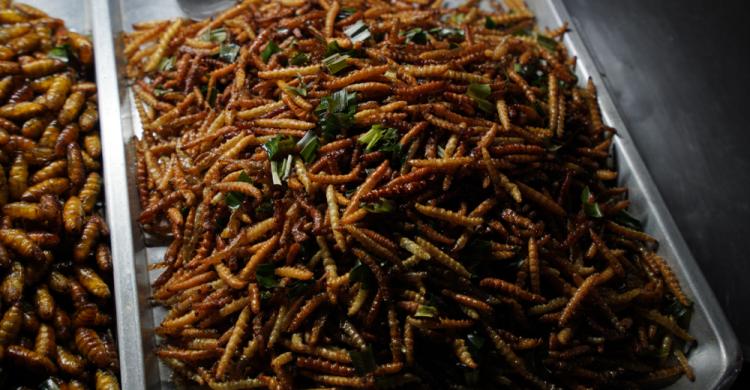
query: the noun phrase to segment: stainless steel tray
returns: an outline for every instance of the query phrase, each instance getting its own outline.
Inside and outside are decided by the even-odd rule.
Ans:
[[[112,226],[112,244],[115,267],[116,298],[123,384],[123,389],[172,388],[168,370],[159,364],[151,350],[157,341],[153,329],[164,313],[149,306],[150,282],[154,276],[148,272],[147,265],[160,259],[165,248],[148,242],[135,222],[140,208],[135,187],[133,137],[140,133],[140,123],[123,75],[123,61],[117,54],[122,46],[118,36],[135,22],[184,16],[175,0],[89,0],[93,17],[103,143],[105,150],[105,179],[108,183],[106,197],[109,206],[107,215]],[[729,387],[740,369],[741,355],[736,338],[712,292],[697,266],[644,165],[581,38],[575,30],[564,39],[572,55],[578,56],[577,74],[582,81],[591,76],[599,89],[599,97],[604,119],[608,125],[617,128],[619,135],[615,143],[615,153],[619,166],[621,184],[629,187],[633,213],[644,222],[645,230],[660,241],[660,253],[671,264],[684,287],[696,304],[690,331],[700,342],[689,357],[698,379],[692,383],[684,378],[672,385],[670,389],[724,389]],[[527,0],[536,15],[540,26],[557,27],[570,18],[560,0]]]
[[[97,35],[97,28],[94,18],[96,14],[95,7],[97,0],[21,0],[17,2],[28,4],[37,8],[56,18],[62,19],[68,28],[79,33]],[[116,152],[121,149],[121,138],[113,139],[113,132],[102,131],[101,135],[103,150],[103,170],[105,197],[104,203],[107,221],[113,230],[121,231],[122,225],[115,221],[121,220],[117,208],[113,206],[127,201],[127,197],[120,201],[114,196],[116,183],[124,183],[123,176],[118,174],[113,167],[122,166],[123,157]],[[125,325],[127,321],[128,311],[122,304],[131,300],[122,291],[129,291],[123,287],[122,277],[123,273],[122,260],[130,257],[131,249],[124,253],[117,248],[124,248],[121,238],[122,234],[113,234],[111,238],[111,245],[115,262],[114,283],[118,342],[121,359],[121,372],[126,373],[133,366],[133,356],[127,357],[127,340],[132,338]],[[102,81],[101,75],[108,73],[100,69],[112,69],[109,73],[113,74],[114,64],[107,63],[106,58],[102,58],[97,48],[96,64],[98,89],[98,96],[101,120],[101,129],[107,129],[106,113],[111,111],[107,108],[112,100],[109,95],[116,96],[116,89],[108,87]],[[127,375],[122,375],[122,384],[124,389],[139,388],[127,379]]]

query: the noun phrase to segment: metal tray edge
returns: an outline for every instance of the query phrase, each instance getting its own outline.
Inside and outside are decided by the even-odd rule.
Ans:
[[[580,64],[591,65],[585,69],[598,89],[598,97],[604,121],[618,130],[618,136],[615,141],[619,154],[633,169],[632,175],[634,180],[639,182],[644,199],[656,209],[649,216],[658,228],[664,232],[664,238],[660,240],[660,245],[669,246],[681,264],[676,269],[685,271],[679,273],[678,277],[682,283],[690,286],[692,290],[700,293],[692,297],[695,305],[700,307],[707,315],[706,319],[717,338],[724,362],[726,368],[716,380],[714,388],[721,389],[729,388],[736,378],[741,368],[743,359],[738,340],[710,286],[703,275],[697,262],[690,251],[647,168],[632,140],[631,136],[610,94],[608,85],[589,50],[584,37],[579,34],[578,22],[570,16],[562,0],[545,0],[551,9],[558,25],[568,20],[573,25],[572,31],[565,36],[565,44],[576,51]],[[667,262],[673,262],[668,257]]]
[[[113,262],[114,295],[115,299],[120,360],[121,384],[123,389],[145,389],[145,382],[143,352],[140,347],[142,340],[138,303],[138,291],[134,261],[130,205],[127,191],[123,191],[122,185],[127,183],[125,152],[125,144],[122,130],[119,91],[112,25],[108,1],[88,0],[92,14],[96,76],[98,91],[100,125],[103,150],[103,175],[105,184],[106,214],[111,227],[111,243]]]
[[[608,91],[607,83],[598,71],[594,57],[590,55],[584,38],[577,33],[575,19],[571,18],[561,0],[528,1],[549,8],[557,25],[569,20],[575,29],[565,37],[565,45],[574,50],[579,59],[579,65],[598,87],[600,105],[605,122],[618,129],[620,137],[616,140],[617,156],[632,168],[631,177],[637,183],[642,197],[650,205],[649,222],[665,234],[660,240],[662,247],[668,247],[678,261],[667,258],[675,267],[679,280],[697,294],[692,294],[696,306],[704,313],[711,332],[716,337],[722,361],[720,375],[711,382],[711,388],[728,389],[739,372],[742,358],[737,339],[706,280],[686,244],[644,164]],[[139,317],[142,301],[139,297],[145,291],[139,291],[135,261],[141,256],[140,247],[135,246],[131,212],[139,207],[128,202],[128,190],[110,185],[105,188],[108,220],[113,224],[112,241],[113,258],[115,263],[115,297],[117,309],[123,389],[146,389],[145,364],[141,324],[147,320]],[[128,169],[125,154],[130,141],[124,137],[125,116],[129,116],[121,105],[121,95],[126,92],[118,84],[114,32],[125,26],[113,26],[112,12],[121,12],[126,0],[88,0],[92,5],[94,41],[97,64],[97,80],[100,92],[100,114],[104,149],[104,175],[106,183],[128,183]],[[148,383],[159,382],[160,378],[150,378]]]

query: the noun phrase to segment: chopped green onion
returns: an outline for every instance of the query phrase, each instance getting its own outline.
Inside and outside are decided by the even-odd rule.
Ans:
[[[252,183],[252,180],[247,173],[243,170],[240,174],[238,178],[239,181],[248,183]]]
[[[333,139],[336,135],[345,131],[353,125],[357,106],[357,96],[356,92],[348,92],[345,90],[340,90],[328,96],[324,97],[316,108],[315,113],[319,119],[318,123],[321,128],[324,139]]]
[[[303,52],[298,52],[291,58],[290,63],[295,66],[301,66],[307,64],[309,60],[309,55]]]
[[[63,45],[57,46],[51,49],[47,54],[48,57],[54,59],[67,63],[69,62],[71,53],[69,45],[65,44]]]
[[[665,313],[673,316],[678,325],[685,327],[689,325],[690,321],[693,311],[693,305],[685,306],[675,299],[673,299],[671,303],[665,308]]]
[[[323,56],[328,57],[334,54],[342,52],[344,50],[338,45],[337,41],[333,40],[326,45],[325,55]]]
[[[305,162],[309,163],[313,161],[316,153],[320,145],[318,137],[310,129],[296,145],[301,148],[300,155]]]
[[[355,350],[349,350],[348,352],[352,362],[352,364],[360,375],[364,376],[376,370],[378,366],[371,348],[369,346],[363,350],[359,351]]]
[[[485,19],[485,28],[490,29],[494,29],[498,28],[498,24],[495,20],[488,16],[486,16]]]
[[[282,181],[281,177],[283,174],[283,161],[281,165],[280,166],[278,162],[279,161],[271,161],[270,165],[272,177],[272,183],[275,185],[282,185]]]
[[[307,96],[307,91],[305,87],[298,87],[288,86],[287,85],[286,90],[292,92],[297,95],[302,96]]]
[[[451,39],[464,40],[464,31],[460,29],[447,27],[435,27],[437,28],[430,29],[429,33],[433,35],[439,39]]]
[[[412,42],[416,44],[427,44],[427,33],[421,28],[417,27],[409,30],[405,32],[402,32],[399,34],[406,37],[406,42]]]
[[[426,305],[422,304],[421,303],[418,307],[414,317],[419,318],[435,318],[438,314],[438,309],[433,306]]]
[[[224,195],[224,200],[227,206],[228,207],[233,210],[239,208],[244,200],[244,195],[240,193],[234,192],[229,192]]]
[[[337,20],[341,20],[346,18],[357,12],[357,9],[353,7],[342,7],[336,17]]]
[[[621,210],[614,216],[614,220],[619,224],[630,228],[639,231],[643,231],[643,227],[640,221],[625,210]]]
[[[445,150],[442,146],[438,145],[437,150],[437,154],[440,159],[445,158]]]
[[[371,33],[368,28],[368,27],[362,20],[358,20],[357,22],[349,26],[344,29],[344,33],[349,37],[352,42],[361,42],[366,40],[371,37]]]
[[[323,63],[331,74],[335,74],[348,67],[349,66],[348,61],[349,55],[336,53],[326,57],[323,61]]]
[[[161,60],[157,69],[161,72],[169,71],[173,69],[174,68],[175,58],[174,56],[169,56],[171,57],[166,57]]]
[[[231,191],[224,196],[224,200],[226,204],[230,209],[234,210],[240,207],[242,203],[245,199],[245,195],[241,193],[237,192]],[[250,177],[243,170],[239,176],[238,180],[244,182],[251,183],[252,181]]]
[[[376,214],[389,213],[393,211],[394,207],[393,202],[387,199],[382,198],[377,202],[371,203],[367,203],[363,204],[363,208],[368,211]]]
[[[558,42],[553,39],[542,34],[536,34],[536,39],[540,46],[541,46],[549,51],[554,52],[558,49],[557,48]]]
[[[378,124],[377,125],[373,125],[369,131],[359,137],[358,142],[367,145],[364,151],[369,152],[377,150],[387,153],[391,153],[393,158],[397,158],[401,151],[400,145],[398,141],[399,139],[398,130],[391,128],[384,128]]]
[[[491,114],[494,112],[494,106],[487,99],[491,94],[491,89],[489,84],[483,84],[471,83],[467,89],[467,96],[471,97],[480,109],[485,112]]]
[[[290,153],[294,150],[295,146],[295,142],[293,138],[288,136],[277,135],[267,142],[262,145],[263,149],[267,152],[269,160],[274,160],[278,156],[285,155]]]
[[[298,74],[298,86],[296,87],[289,86],[286,88],[290,91],[295,93],[300,96],[307,96],[307,89],[308,85],[304,82],[304,80],[300,74]]]
[[[261,287],[267,289],[273,288],[278,285],[278,281],[274,273],[275,268],[272,263],[265,263],[260,265],[256,269],[256,279]]]
[[[231,44],[227,44],[221,43],[219,51],[219,59],[229,63],[233,63],[238,55],[240,48],[237,44],[229,43]]]
[[[288,285],[287,296],[290,298],[295,298],[304,295],[313,285],[315,281],[309,280],[298,280]]]
[[[204,94],[206,101],[210,104],[208,105],[213,106],[215,105],[218,94],[218,90],[214,87],[209,91],[208,91],[206,86],[204,85],[205,86],[201,86],[200,91]]]
[[[598,203],[593,200],[593,197],[588,186],[585,186],[581,194],[581,200],[585,214],[590,217],[597,218],[601,218],[603,215],[600,208]]]
[[[291,173],[291,169],[293,157],[290,153],[285,160],[278,161],[271,161],[272,184],[277,185],[282,185],[283,181],[287,179]]]
[[[210,29],[203,33],[199,38],[201,40],[207,42],[222,43],[228,38],[228,34],[224,28],[219,28],[214,30]]]
[[[265,47],[261,52],[261,58],[264,63],[267,63],[271,56],[276,53],[280,51],[280,48],[272,39]]]
[[[383,136],[382,127],[379,125],[374,125],[368,132],[362,135],[358,138],[358,142],[362,144],[367,144],[365,151],[370,153],[375,147],[382,137]]]

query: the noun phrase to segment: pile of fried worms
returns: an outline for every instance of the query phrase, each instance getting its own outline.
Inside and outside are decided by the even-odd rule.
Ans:
[[[93,47],[90,39],[67,28],[63,21],[25,4],[0,1],[0,298],[0,389],[118,389],[118,358],[114,332],[114,306],[112,296],[112,266],[107,225],[102,216],[101,143],[98,124],[97,89],[93,81]]]
[[[183,383],[197,382],[216,389],[353,387],[362,388],[634,388],[660,386],[693,373],[685,357],[694,340],[687,331],[691,304],[666,262],[655,253],[656,242],[628,212],[627,188],[619,187],[611,153],[615,130],[603,124],[593,84],[578,88],[574,61],[561,43],[566,27],[544,32],[536,30],[532,13],[519,1],[491,5],[486,13],[474,1],[451,9],[436,1],[337,1],[280,0],[243,2],[210,19],[143,22],[124,37],[124,52],[144,135],[135,142],[137,184],[143,229],[169,243],[152,290],[153,303],[168,309],[156,332],[162,339],[155,352]]]

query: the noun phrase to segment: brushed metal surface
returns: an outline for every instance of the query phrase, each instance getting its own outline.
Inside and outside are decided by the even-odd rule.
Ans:
[[[572,17],[588,44],[630,132],[689,247],[714,291],[738,337],[746,355],[750,353],[750,295],[748,251],[750,247],[750,134],[748,130],[746,93],[750,83],[750,73],[745,69],[750,61],[750,24],[747,19],[750,3],[743,0],[729,0],[713,3],[702,0],[657,1],[647,0],[565,0]]]
[[[100,120],[104,189],[104,203],[106,219],[113,233],[110,237],[114,270],[114,295],[116,315],[116,330],[120,360],[121,384],[123,389],[143,389],[143,369],[142,354],[131,346],[134,340],[141,341],[141,327],[138,316],[132,314],[138,309],[135,298],[137,294],[131,263],[133,243],[128,233],[131,227],[129,209],[130,202],[127,196],[121,189],[126,185],[123,146],[120,129],[117,78],[109,24],[110,20],[106,2],[95,0],[25,0],[21,2],[37,7],[53,17],[62,19],[71,30],[84,34],[91,34],[94,38],[95,62],[98,101]]]
[[[142,323],[139,314],[138,287],[136,270],[133,266],[133,255],[135,248],[132,233],[132,224],[133,216],[130,211],[131,201],[125,189],[127,185],[123,135],[120,117],[120,104],[118,80],[116,70],[114,41],[112,37],[112,23],[108,2],[96,0],[88,0],[94,22],[93,29],[101,136],[103,152],[103,174],[105,185],[105,195],[107,206],[107,217],[112,233],[110,238],[113,258],[115,297],[121,373],[121,384],[123,389],[145,389],[144,361],[142,349],[137,348],[142,339]]]
[[[603,117],[608,124],[618,129],[620,136],[616,141],[615,152],[619,166],[621,183],[630,187],[634,213],[644,221],[646,231],[661,240],[660,252],[674,268],[689,295],[695,300],[695,314],[690,331],[701,341],[689,358],[699,378],[692,384],[684,378],[669,388],[710,389],[723,389],[730,385],[737,372],[741,360],[737,340],[725,317],[668,212],[635,147],[578,33],[574,31],[564,42],[579,59],[578,76],[584,80],[590,75],[599,86]],[[117,57],[117,69],[98,64],[98,80],[103,80],[108,90],[106,110],[108,139],[119,139],[119,146],[109,145],[118,151],[109,154],[118,158],[109,164],[113,182],[120,183],[116,191],[110,184],[107,199],[118,201],[117,211],[107,216],[119,223],[113,230],[113,252],[117,254],[116,263],[117,278],[127,291],[118,294],[122,299],[130,298],[130,302],[122,302],[124,318],[132,322],[128,325],[140,327],[138,333],[129,326],[122,326],[131,338],[129,342],[121,342],[122,358],[131,359],[127,364],[130,368],[124,376],[132,374],[143,380],[125,388],[173,388],[168,371],[159,365],[151,350],[157,341],[153,331],[163,312],[148,305],[150,279],[156,275],[147,272],[147,262],[159,261],[164,248],[155,243],[150,243],[133,221],[140,208],[135,191],[133,150],[132,139],[141,129],[122,75],[122,59]],[[96,9],[102,12],[94,17],[96,41],[110,40],[103,50],[97,52],[97,61],[108,64],[113,63],[113,51],[120,43],[117,39],[121,31],[128,30],[133,22],[184,16],[176,0],[110,0],[97,3]],[[540,26],[556,27],[569,18],[563,4],[555,0],[533,0],[528,3],[537,14]],[[108,56],[108,60],[98,60]]]
[[[571,33],[566,35],[565,42],[572,54],[578,58],[577,73],[581,81],[591,77],[598,88],[603,120],[618,130],[614,150],[619,169],[619,183],[630,188],[629,195],[634,213],[644,224],[645,231],[660,240],[659,253],[670,263],[682,285],[693,299],[695,312],[689,330],[699,341],[698,345],[691,353],[689,358],[697,377],[696,382],[690,382],[684,377],[667,388],[674,389],[728,389],[741,369],[742,357],[738,341],[713,293],[675,224],[639,153],[627,128],[622,120],[604,81],[578,30],[574,28]],[[529,6],[536,12],[540,27],[555,27],[571,19],[562,0],[529,1]]]

